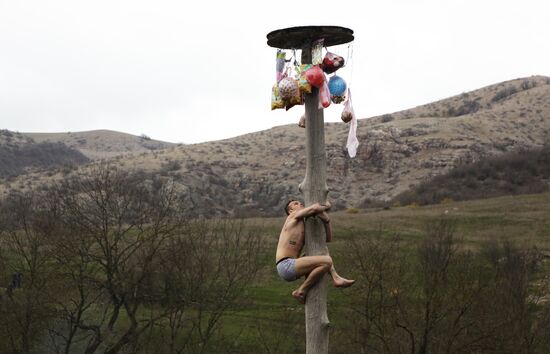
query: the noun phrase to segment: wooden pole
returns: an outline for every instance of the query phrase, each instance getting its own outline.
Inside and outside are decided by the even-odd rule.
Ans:
[[[328,192],[326,184],[326,160],[323,110],[318,108],[318,89],[312,88],[312,94],[305,94],[306,140],[306,175],[299,188],[304,197],[304,201],[306,206],[316,203],[325,203]],[[272,31],[267,36],[269,46],[284,49],[302,49],[302,64],[312,63],[312,57],[311,46],[315,40],[323,39],[324,46],[338,45],[348,43],[354,40],[353,31],[347,28],[336,26],[300,26]],[[327,284],[328,274],[307,292],[305,310],[306,332],[306,354],[328,354],[329,334],[329,322],[327,314]],[[305,250],[307,255],[321,255],[327,252],[323,222],[317,218],[307,218],[305,225]]]
[[[312,94],[305,94],[306,138],[306,172],[305,177],[299,188],[304,197],[305,205],[308,206],[315,203],[325,203],[328,192],[326,181],[326,159],[323,110],[318,108],[318,89],[312,88]],[[327,274],[308,291],[305,308],[306,336],[306,354],[328,354],[329,334],[329,322],[327,312]],[[305,224],[305,251],[307,255],[321,255],[326,253],[325,231],[322,221],[318,218],[307,218]],[[302,49],[302,64],[312,63],[311,52],[311,47]]]

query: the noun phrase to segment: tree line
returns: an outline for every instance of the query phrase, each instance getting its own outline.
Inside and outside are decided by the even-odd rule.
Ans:
[[[146,178],[138,171],[123,171],[102,164],[85,175],[75,175],[44,188],[12,193],[0,202],[0,348],[7,353],[304,353],[304,322],[302,306],[290,308],[276,289],[284,286],[275,276],[271,249],[265,247],[262,231],[241,220],[190,220],[184,217],[187,204],[168,177]],[[496,240],[484,242],[481,247],[466,247],[456,236],[457,221],[450,217],[437,217],[427,223],[421,238],[409,239],[387,234],[384,230],[347,236],[345,248],[331,251],[347,275],[358,280],[355,286],[329,298],[329,317],[333,323],[330,340],[332,353],[550,353],[550,282],[544,271],[547,259],[541,250],[521,248],[509,242]],[[255,298],[253,288],[265,288],[264,298]]]
[[[77,176],[40,190],[12,194],[3,201],[0,210],[0,271],[4,279],[17,278],[19,282],[10,281],[0,299],[0,347],[11,353],[89,353],[160,352],[155,348],[163,348],[170,353],[202,353],[208,349],[210,340],[217,330],[220,318],[229,308],[237,306],[242,292],[259,268],[259,239],[237,221],[187,221],[182,216],[183,205],[173,185],[167,180],[146,180],[138,172],[123,172],[107,166],[100,166],[90,174]]]
[[[397,236],[385,236],[379,231],[367,238],[363,237],[353,239],[348,265],[360,280],[351,295],[348,317],[353,319],[351,326],[343,326],[340,335],[348,334],[348,352],[369,353],[544,353],[550,352],[550,331],[549,280],[543,269],[548,257],[536,248],[523,249],[509,241],[493,238],[483,242],[479,249],[466,248],[455,236],[457,224],[452,218],[441,217],[426,224],[423,238],[412,245]]]

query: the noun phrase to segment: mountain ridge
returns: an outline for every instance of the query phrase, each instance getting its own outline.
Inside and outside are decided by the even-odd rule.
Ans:
[[[131,134],[104,129],[76,132],[45,133],[28,133],[22,132],[21,134],[32,139],[37,142],[61,142],[70,147],[78,150],[89,158],[94,160],[99,159],[112,158],[119,155],[140,153],[168,148],[177,144],[152,139],[146,135],[136,136]]]
[[[343,123],[325,123],[325,139],[327,158],[327,183],[330,189],[329,197],[336,209],[354,206],[365,207],[371,200],[386,201],[422,182],[441,174],[458,165],[477,161],[483,157],[497,155],[504,152],[541,147],[550,139],[550,78],[541,75],[506,81],[409,109],[359,120],[357,134],[360,143],[356,158],[349,158],[345,146],[349,126]],[[119,168],[138,169],[174,180],[189,206],[190,215],[206,216],[265,215],[279,215],[286,200],[291,197],[300,197],[297,186],[303,179],[305,171],[305,132],[296,125],[284,125],[261,131],[218,141],[186,145],[174,145],[163,149],[113,156],[108,161]]]

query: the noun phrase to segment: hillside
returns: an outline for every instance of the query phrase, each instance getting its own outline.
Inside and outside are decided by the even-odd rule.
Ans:
[[[457,166],[446,173],[437,176],[410,189],[395,197],[395,205],[410,205],[414,203],[419,205],[432,204],[441,202],[478,199],[510,195],[528,194],[545,192],[550,189],[550,144],[541,148],[509,152],[496,156],[486,157],[476,162]]]
[[[95,130],[93,131],[58,133],[20,133],[23,135],[30,138],[39,143],[46,142],[60,142],[72,148],[78,150],[90,159],[99,159],[110,158],[121,155],[130,154],[135,154],[168,148],[176,144],[151,139],[145,135],[139,136],[107,130]]]
[[[475,162],[484,157],[500,155],[504,152],[541,147],[550,139],[550,77],[535,76],[500,83],[411,109],[368,119],[360,119],[357,133],[360,144],[356,158],[350,159],[344,149],[349,126],[343,123],[326,123],[326,139],[329,197],[337,209],[353,206],[365,207],[372,200],[388,200],[416,185],[459,165]],[[191,215],[279,215],[287,198],[299,196],[297,187],[303,178],[305,170],[304,130],[295,125],[286,125],[229,139],[199,144],[175,146],[138,155],[112,158],[111,163],[122,168],[138,168],[155,175],[173,178],[183,193]]]
[[[0,130],[0,178],[8,177],[13,178],[24,173],[38,169],[43,170],[53,168],[81,165],[88,162],[90,160],[77,150],[71,148],[60,142],[46,142],[36,143],[32,138],[6,130]]]

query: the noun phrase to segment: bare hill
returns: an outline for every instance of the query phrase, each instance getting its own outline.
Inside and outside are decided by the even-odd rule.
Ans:
[[[350,159],[344,149],[349,126],[343,123],[326,123],[326,129],[329,197],[337,208],[368,205],[370,200],[388,200],[402,192],[457,165],[476,161],[487,156],[495,156],[504,152],[541,147],[550,139],[550,77],[536,76],[508,81],[411,109],[382,116],[359,120],[358,137],[360,144],[356,158]],[[167,149],[143,153],[137,156],[111,159],[114,164],[123,168],[139,168],[149,173],[173,178],[181,190],[189,206],[189,215],[279,215],[287,198],[299,196],[297,186],[302,181],[305,170],[305,131],[296,125],[286,125],[225,140],[189,145],[173,146]]]
[[[92,131],[57,133],[20,133],[39,143],[44,142],[61,142],[70,147],[77,149],[90,159],[94,159],[111,158],[119,155],[132,154],[137,154],[167,148],[176,145],[172,143],[154,140],[144,135],[139,136],[107,130],[94,130]]]
[[[13,178],[24,173],[32,171],[71,166],[87,163],[90,160],[77,150],[69,147],[60,142],[45,142],[37,143],[31,138],[16,132],[12,132],[8,130],[0,130],[0,178],[3,177]]]

